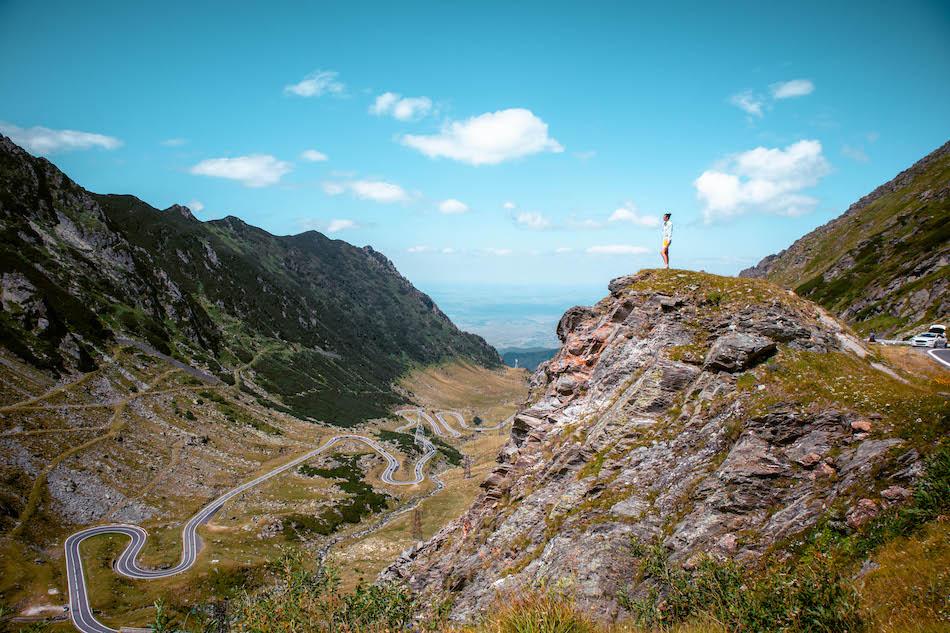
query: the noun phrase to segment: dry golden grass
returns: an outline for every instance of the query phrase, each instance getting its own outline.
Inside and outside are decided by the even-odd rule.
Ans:
[[[527,394],[526,371],[507,368],[490,370],[465,363],[451,363],[415,371],[401,382],[402,386],[411,391],[417,402],[430,411],[456,410],[464,414],[470,426],[473,415],[479,415],[489,426],[501,421],[515,412]],[[456,467],[439,474],[446,486],[443,491],[422,501],[420,507],[423,538],[429,538],[443,526],[463,513],[479,493],[479,485],[493,467],[498,450],[508,437],[509,429],[505,427],[498,430],[464,434],[460,439],[443,438],[472,459],[471,478],[465,479],[463,467]],[[351,588],[361,580],[370,581],[402,551],[412,544],[412,513],[408,512],[398,517],[376,532],[358,540],[343,542],[334,549],[331,559],[340,570],[344,588]],[[432,486],[427,482],[416,490],[420,493]],[[387,490],[391,495],[401,492]]]
[[[859,587],[864,615],[871,630],[883,633],[933,633],[950,630],[950,526],[946,520],[932,523],[921,533],[911,538],[899,538],[889,543],[876,552],[871,559],[881,567],[865,575]]]
[[[470,425],[472,415],[480,415],[488,425],[500,421],[512,413],[523,401],[527,394],[526,382],[529,374],[524,370],[505,367],[493,371],[463,362],[453,362],[414,371],[401,381],[400,385],[415,396],[420,405],[433,410],[452,409],[465,413]]]
[[[595,620],[580,610],[570,598],[543,592],[531,592],[500,597],[484,620],[473,626],[458,626],[444,625],[438,628],[444,633],[648,633],[648,630],[630,622],[616,623],[606,623]],[[726,633],[727,629],[710,620],[696,620],[663,629],[663,633]]]
[[[913,378],[921,379],[933,382],[935,387],[945,390],[950,388],[950,370],[938,363],[923,350],[904,346],[881,345],[873,347],[886,362],[890,366],[900,372]]]

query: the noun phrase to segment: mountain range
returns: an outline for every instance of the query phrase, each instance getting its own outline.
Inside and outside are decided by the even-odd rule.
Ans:
[[[272,406],[301,417],[347,425],[383,415],[400,399],[393,382],[411,367],[457,358],[492,367],[502,363],[496,351],[479,337],[460,331],[427,296],[413,287],[385,256],[368,246],[359,248],[313,231],[291,236],[274,236],[233,216],[202,223],[183,205],[159,210],[131,195],[94,194],[83,189],[45,159],[31,156],[4,136],[0,140],[0,260],[3,269],[0,333],[7,348],[34,366],[56,373],[94,368],[106,344],[118,335],[142,340],[159,351],[230,381],[232,369],[251,360],[250,350],[266,345],[270,353],[255,366],[259,384],[247,387]]]

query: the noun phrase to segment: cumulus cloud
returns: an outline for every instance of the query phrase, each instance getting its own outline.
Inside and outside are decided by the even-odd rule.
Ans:
[[[303,97],[318,97],[325,94],[338,95],[345,93],[345,85],[337,79],[338,73],[334,71],[317,70],[307,76],[298,83],[286,85],[284,89],[285,94],[291,94]]]
[[[571,247],[559,247],[555,249],[555,253],[560,254],[564,254],[568,253],[573,252],[574,249]]]
[[[450,247],[446,247],[441,249],[441,253],[446,254],[453,254],[457,251],[454,248]]]
[[[763,114],[764,101],[750,91],[744,91],[730,97],[730,103],[744,111],[751,116],[762,118]]]
[[[357,198],[371,200],[382,203],[391,203],[407,201],[410,197],[405,190],[399,185],[383,181],[358,180],[348,183],[348,188]]]
[[[531,111],[523,108],[514,108],[487,113],[464,120],[446,123],[437,135],[405,135],[400,139],[403,144],[419,151],[430,158],[447,158],[475,165],[494,164],[542,152],[561,152],[565,149],[553,138],[548,135],[548,125]]]
[[[602,245],[592,246],[586,249],[587,254],[602,255],[634,255],[646,253],[650,251],[646,247],[622,244],[613,244],[611,245]]]
[[[694,181],[697,196],[704,204],[704,217],[707,222],[755,211],[785,215],[798,215],[808,212],[817,204],[817,200],[800,192],[816,185],[830,170],[830,165],[823,155],[821,143],[816,140],[801,140],[783,149],[759,147],[727,158],[717,168],[705,171]]]
[[[502,204],[504,209],[511,210],[515,209],[517,207],[516,203],[515,203],[511,201],[507,201]]]
[[[328,156],[324,153],[313,149],[307,149],[301,153],[300,157],[304,160],[311,162],[324,162],[328,160]]]
[[[814,91],[815,87],[812,81],[805,79],[796,79],[788,81],[773,83],[770,87],[772,98],[778,100],[803,96],[810,94]]]
[[[520,226],[534,230],[543,230],[551,227],[551,221],[539,212],[523,212],[518,214],[515,218],[516,223]]]
[[[206,159],[191,167],[190,173],[200,175],[236,180],[248,187],[262,187],[275,184],[286,174],[292,170],[292,164],[280,160],[270,155],[256,154],[252,155],[230,158],[220,158]]]
[[[326,233],[335,233],[346,230],[358,228],[359,226],[354,220],[348,219],[333,219],[326,225]]]
[[[333,196],[348,192],[356,198],[383,203],[392,203],[409,201],[410,195],[399,185],[383,181],[369,180],[354,180],[343,182],[326,181],[321,184],[322,188],[327,195]]]
[[[194,199],[190,201],[184,206],[189,208],[192,212],[197,213],[201,212],[206,206],[198,200]]]
[[[426,116],[432,111],[433,104],[430,98],[424,96],[418,97],[402,97],[399,93],[386,92],[378,96],[369,109],[370,113],[378,116],[389,115],[401,121],[417,120]]]
[[[446,199],[439,204],[439,211],[444,214],[461,214],[467,212],[469,209],[468,205],[456,199]]]
[[[632,203],[627,203],[626,205],[615,210],[608,218],[608,222],[613,223],[623,222],[624,223],[629,223],[644,227],[657,227],[660,223],[660,218],[653,215],[641,215],[636,206]]]
[[[184,138],[177,137],[163,140],[160,143],[161,145],[169,147],[177,147],[182,146],[188,143],[188,139]]]
[[[427,252],[431,250],[431,248],[427,246],[423,245],[417,245],[408,248],[407,251],[409,253],[418,253]]]
[[[512,249],[506,248],[486,248],[485,251],[486,254],[497,256],[507,256],[513,253]]]
[[[35,155],[47,155],[64,151],[89,149],[96,147],[113,151],[122,145],[122,141],[114,137],[96,133],[65,129],[54,129],[38,126],[27,128],[22,128],[15,125],[0,122],[0,132],[10,137],[14,142]]]

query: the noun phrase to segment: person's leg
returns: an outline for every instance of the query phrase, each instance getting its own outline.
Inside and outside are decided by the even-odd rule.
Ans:
[[[665,268],[669,268],[669,256],[668,258],[669,245],[664,242],[663,247],[661,251],[661,255],[663,259]]]

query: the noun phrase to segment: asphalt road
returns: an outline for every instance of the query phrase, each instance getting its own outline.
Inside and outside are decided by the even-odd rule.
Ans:
[[[355,434],[341,434],[333,437],[322,445],[269,472],[230,490],[207,504],[185,523],[182,529],[182,555],[179,564],[167,569],[153,569],[141,567],[136,560],[148,537],[147,532],[139,526],[128,524],[113,524],[90,527],[70,535],[64,543],[66,559],[70,617],[76,628],[83,633],[119,633],[95,619],[90,607],[79,546],[84,539],[103,534],[118,534],[128,536],[130,541],[115,562],[114,569],[118,574],[134,579],[150,579],[163,578],[184,572],[193,565],[202,545],[197,529],[208,522],[229,500],[273,477],[289,470],[342,442],[351,441],[361,442],[375,451],[386,460],[387,466],[379,478],[385,483],[392,485],[417,485],[425,479],[424,467],[436,453],[436,448],[422,433],[416,432],[416,441],[424,451],[415,464],[412,479],[403,481],[393,478],[400,464],[397,458],[375,439]],[[399,431],[428,422],[436,435],[457,437],[461,434],[451,427],[439,413],[437,417],[443,426],[421,409],[407,409],[396,412],[408,421]],[[463,416],[455,412],[442,412],[453,415],[466,429]],[[439,491],[443,483],[435,479]],[[378,529],[382,522],[368,530]],[[392,519],[391,514],[383,522]]]
[[[950,368],[950,349],[943,348],[945,349],[934,349],[928,350],[928,354],[938,362],[942,364],[945,367]]]

